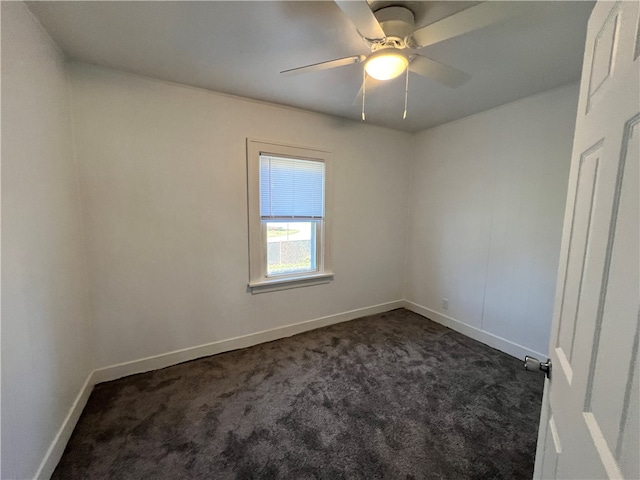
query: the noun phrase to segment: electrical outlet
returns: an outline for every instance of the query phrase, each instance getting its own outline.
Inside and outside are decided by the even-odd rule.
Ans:
[[[449,300],[447,298],[443,298],[442,301],[442,308],[446,310],[449,306]]]

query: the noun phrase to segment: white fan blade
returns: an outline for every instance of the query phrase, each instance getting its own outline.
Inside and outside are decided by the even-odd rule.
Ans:
[[[367,75],[366,80],[366,96],[369,97],[377,88],[381,82]],[[363,90],[362,84],[357,94],[352,103],[353,106],[362,105],[362,100]]]
[[[443,64],[420,55],[415,55],[408,67],[410,71],[420,75],[437,81],[452,88],[458,87],[470,79],[470,75],[467,74],[450,66]]]
[[[366,0],[335,0],[335,2],[349,18],[355,26],[358,31],[364,38],[372,40],[385,38],[385,34],[375,16],[371,10]]]
[[[511,1],[487,1],[457,13],[431,24],[416,30],[413,34],[414,41],[418,44],[418,48],[422,48],[469,32],[498,22],[523,12],[523,6],[525,2]]]
[[[361,62],[367,58],[363,55],[354,55],[356,56],[347,57],[328,61],[290,69],[280,72],[282,74],[290,75],[294,74],[305,73],[339,67]]]

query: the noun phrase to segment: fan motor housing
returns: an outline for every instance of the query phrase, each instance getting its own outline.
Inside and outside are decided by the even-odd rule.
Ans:
[[[414,15],[412,11],[406,8],[398,6],[392,6],[377,10],[374,14],[386,36],[388,41],[394,41],[398,47],[402,48],[406,47],[405,39],[413,33],[414,29]]]

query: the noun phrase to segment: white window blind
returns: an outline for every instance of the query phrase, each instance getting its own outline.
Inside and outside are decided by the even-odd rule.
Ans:
[[[306,160],[265,155],[260,155],[260,215],[262,220],[279,219],[323,219],[324,213],[325,164],[320,161]]]

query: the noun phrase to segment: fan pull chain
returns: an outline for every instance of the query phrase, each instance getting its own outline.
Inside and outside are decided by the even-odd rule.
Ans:
[[[366,85],[366,72],[363,67],[363,78],[362,93],[363,91],[362,100],[362,113],[361,115],[362,121],[365,121],[365,105]]]
[[[404,107],[403,120],[406,119],[407,111],[407,104],[408,92],[409,72],[409,68],[407,68],[406,71],[406,75],[405,92]]]

